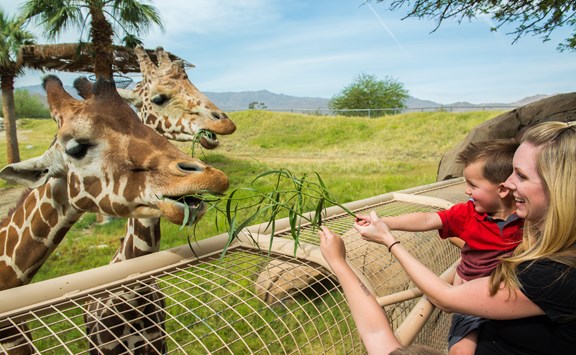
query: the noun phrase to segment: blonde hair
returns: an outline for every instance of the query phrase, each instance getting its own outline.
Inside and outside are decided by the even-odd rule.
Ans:
[[[558,262],[576,268],[576,127],[573,123],[551,122],[545,122],[530,128],[520,137],[520,144],[526,143],[538,148],[536,159],[536,169],[543,183],[549,202],[548,208],[543,217],[540,221],[525,221],[523,239],[511,257],[504,258],[502,262],[491,276],[491,294],[495,294],[502,282],[509,290],[519,287],[516,271],[519,264],[528,261],[533,261],[544,258]]]

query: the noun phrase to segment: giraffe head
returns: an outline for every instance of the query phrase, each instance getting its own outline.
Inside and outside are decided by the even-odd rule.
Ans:
[[[138,58],[143,79],[133,90],[119,90],[122,97],[137,108],[144,123],[155,129],[169,139],[180,141],[193,141],[201,130],[205,132],[200,141],[201,145],[208,149],[212,149],[220,145],[216,135],[224,135],[231,134],[235,131],[236,127],[226,114],[222,111],[191,83],[181,60],[172,61],[167,53],[160,46],[156,50],[158,64],[153,63],[143,48],[140,46],[135,48],[135,52]]]
[[[206,192],[220,194],[228,188],[228,179],[224,173],[184,154],[166,139],[142,123],[135,113],[117,92],[113,83],[99,78],[94,86],[92,96],[86,100],[76,100],[65,91],[60,80],[54,76],[47,76],[43,83],[52,115],[58,125],[57,136],[52,146],[41,157],[6,166],[0,175],[8,180],[41,184],[52,178],[64,178],[67,182],[66,194],[71,206],[80,211],[101,213],[113,216],[147,218],[162,216],[175,223],[182,223],[186,215],[201,216],[203,212],[202,201],[186,196]]]

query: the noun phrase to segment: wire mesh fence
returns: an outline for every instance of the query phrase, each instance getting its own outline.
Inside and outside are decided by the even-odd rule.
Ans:
[[[213,246],[200,240],[193,251],[187,246],[88,271],[77,277],[59,278],[0,292],[0,344],[10,344],[10,337],[24,339],[21,344],[12,343],[13,350],[20,349],[42,354],[127,353],[206,354],[317,354],[361,354],[365,352],[343,294],[319,253],[317,231],[305,226],[301,234],[299,251],[294,255],[294,245],[289,233],[280,231],[274,236],[265,236],[255,227],[247,238],[234,243],[222,254],[226,239],[220,235],[209,239],[220,240]],[[413,284],[385,247],[362,241],[352,228],[352,217],[342,213],[334,213],[325,219],[325,224],[343,237],[347,247],[349,262],[377,297],[386,297],[415,289]],[[365,213],[375,209],[380,215],[394,215],[417,211],[435,211],[465,199],[463,183],[461,179],[452,183],[434,184],[428,187],[359,202],[351,205],[356,212]],[[439,275],[447,269],[459,258],[459,250],[438,237],[436,232],[420,233],[398,233],[397,237],[418,258]],[[416,330],[416,341],[445,352],[449,316],[435,309],[421,331]],[[420,298],[412,296],[383,307],[396,331],[404,326]],[[108,273],[112,274],[110,281],[89,281]],[[416,196],[423,201],[414,202],[405,196]],[[122,263],[133,269],[122,271]],[[439,197],[447,201],[434,202]]]

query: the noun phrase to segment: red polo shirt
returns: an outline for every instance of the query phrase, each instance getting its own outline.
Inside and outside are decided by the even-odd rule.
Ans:
[[[462,261],[457,269],[458,275],[465,280],[469,280],[489,275],[499,263],[499,257],[509,253],[518,245],[522,238],[522,231],[523,221],[514,213],[505,221],[493,219],[485,213],[479,213],[475,210],[473,201],[455,205],[449,209],[438,212],[444,226],[439,230],[440,238],[458,237],[466,242],[461,252]]]

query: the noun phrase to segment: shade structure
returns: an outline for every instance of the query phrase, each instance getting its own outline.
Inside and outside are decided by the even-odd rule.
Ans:
[[[48,44],[26,45],[20,48],[17,60],[17,65],[28,68],[39,70],[50,70],[70,72],[84,72],[89,73],[94,71],[93,56],[93,46],[89,43],[65,43],[61,44]],[[114,45],[113,48],[113,73],[140,73],[139,61],[133,49],[127,47]],[[166,52],[172,60],[181,60],[186,68],[193,68],[194,65],[171,53]],[[156,53],[153,49],[145,49],[148,55],[152,61],[157,62]]]

